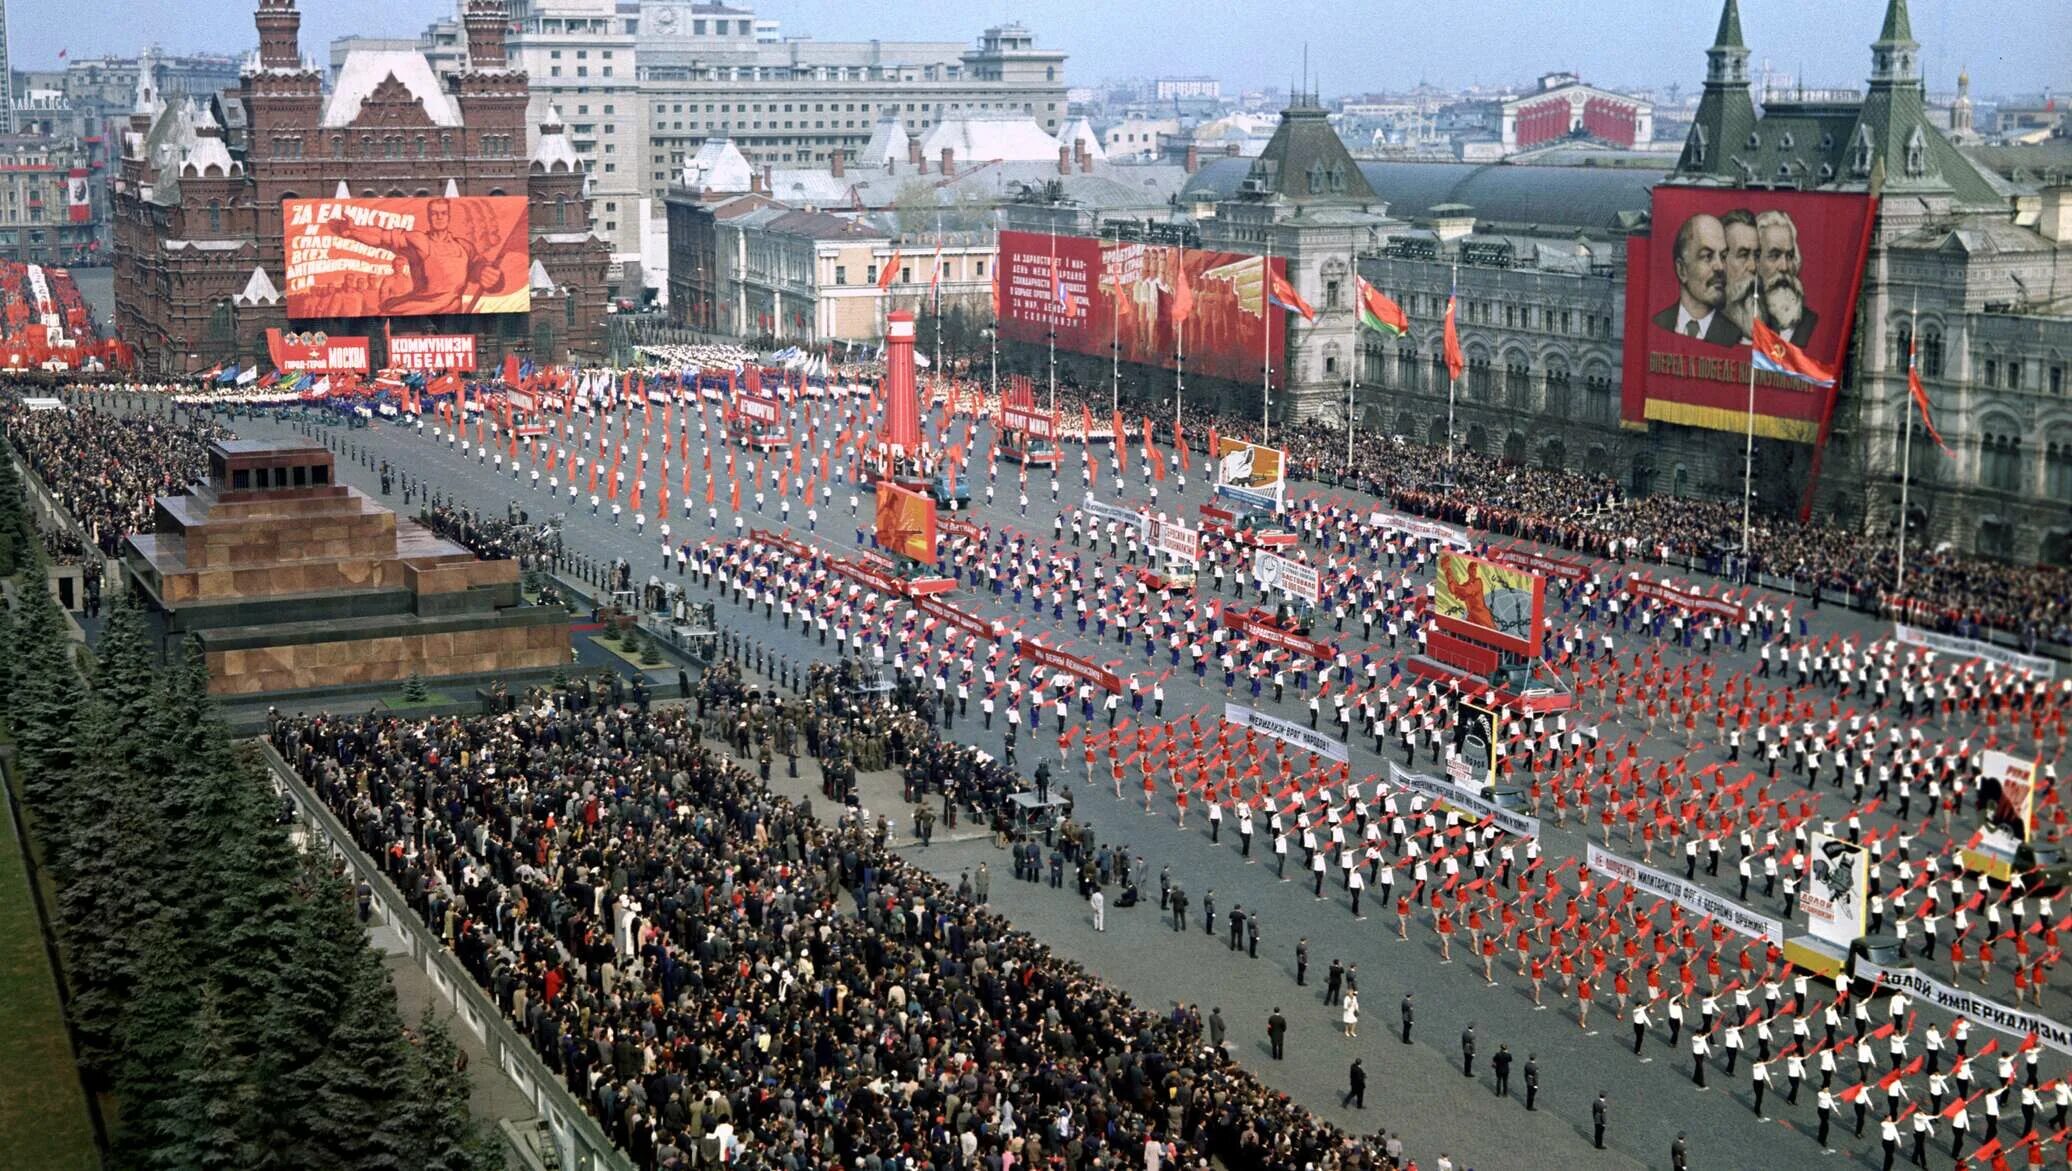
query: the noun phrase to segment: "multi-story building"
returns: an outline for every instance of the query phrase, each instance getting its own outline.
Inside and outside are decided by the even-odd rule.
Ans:
[[[1501,103],[1499,140],[1506,154],[1580,135],[1618,147],[1644,146],[1653,139],[1653,111],[1652,102],[1586,84],[1574,73],[1560,72],[1540,76],[1535,91],[1506,99]]]
[[[1157,103],[1170,103],[1175,101],[1192,100],[1221,101],[1221,82],[1216,78],[1207,76],[1157,78],[1152,84],[1151,99]]]
[[[933,230],[899,223],[899,215],[844,216],[786,205],[760,191],[761,181],[730,143],[717,139],[703,149],[668,196],[670,311],[674,322],[702,329],[804,345],[871,342],[882,336],[887,312],[904,308],[924,317],[963,315],[975,320],[988,309],[997,241],[992,230]],[[899,265],[881,288],[885,267]]]
[[[754,165],[825,168],[836,153],[853,162],[881,117],[898,117],[918,135],[945,119],[969,113],[1009,113],[1030,118],[1052,135],[1067,125],[1063,53],[1039,48],[1031,31],[1013,23],[989,28],[973,42],[828,42],[782,35],[775,21],[758,18],[750,6],[684,0],[524,0],[512,9],[511,54],[530,77],[535,117],[551,102],[568,119],[571,139],[590,176],[595,226],[619,263],[618,292],[626,296],[642,281],[659,282],[664,263],[662,201],[682,168],[707,138],[728,138]],[[447,19],[427,28],[420,45],[435,64],[456,52],[461,38],[457,23]]]
[[[11,132],[14,127],[13,119],[14,89],[13,62],[7,24],[7,14],[5,0],[0,0],[0,133]]]
[[[117,322],[145,369],[179,371],[263,356],[268,327],[372,337],[379,364],[384,320],[362,316],[290,319],[283,298],[285,201],[308,197],[515,196],[528,200],[524,242],[529,258],[529,311],[491,314],[432,313],[395,319],[411,332],[474,334],[482,363],[520,352],[544,363],[601,354],[607,249],[591,231],[583,165],[558,119],[538,125],[529,155],[526,76],[510,65],[504,48],[508,16],[502,0],[466,0],[466,64],[440,77],[418,51],[359,49],[347,55],[332,88],[298,49],[299,15],[292,0],[258,0],[259,52],[233,92],[169,104],[142,74],[114,200]]]
[[[1890,0],[1862,91],[1773,91],[1755,108],[1737,4],[1727,0],[1685,146],[1673,169],[1496,164],[1362,163],[1359,170],[1389,213],[1360,250],[1358,272],[1402,304],[1412,323],[1407,338],[1360,333],[1358,425],[1443,444],[1450,399],[1456,442],[1482,455],[1611,475],[1627,490],[1737,499],[1744,488],[1744,436],[1655,420],[1638,427],[1621,422],[1626,309],[1627,239],[1650,228],[1651,191],[1659,184],[1849,192],[1880,195],[1830,436],[1819,461],[1815,513],[1876,534],[1896,531],[1903,465],[1911,539],[2020,560],[2072,565],[2072,311],[2060,293],[2072,272],[2072,155],[2051,146],[1960,146],[1929,120],[1905,0]],[[1814,444],[1758,438],[1753,487],[1765,510],[1794,511],[1816,471]],[[1208,236],[1254,173],[1248,160],[1213,159],[1191,179],[1179,202]],[[1951,456],[1940,453],[1915,419],[1910,455],[1901,454],[1909,420],[1908,351],[1918,332],[1918,366]],[[1441,326],[1447,296],[1455,290],[1466,371],[1451,385],[1442,359]],[[1289,362],[1320,362],[1323,338],[1299,327],[1290,332]],[[1291,409],[1331,420],[1345,409],[1340,395],[1294,399]]]
[[[38,133],[0,133],[0,258],[51,265],[92,263],[99,255],[107,208],[105,199],[89,181],[89,148],[79,138]]]

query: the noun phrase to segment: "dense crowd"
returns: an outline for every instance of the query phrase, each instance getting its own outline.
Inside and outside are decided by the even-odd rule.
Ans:
[[[150,529],[153,503],[158,495],[180,492],[206,473],[206,449],[210,441],[230,437],[225,429],[205,420],[122,417],[86,406],[31,411],[12,395],[0,395],[0,420],[12,445],[104,554],[113,556],[127,533]]]
[[[279,723],[273,740],[540,1050],[540,1054],[644,1169],[732,1163],[747,1167],[1154,1166],[1215,1158],[1231,1170],[1391,1167],[1383,1140],[1354,1138],[1296,1108],[1205,1043],[1194,1014],[1150,1012],[891,852],[857,817],[826,825],[759,783],[754,773],[705,740],[701,721],[687,709],[596,708],[579,696],[535,693],[517,710],[493,719],[316,718]],[[724,669],[700,682],[704,704],[764,700]]]

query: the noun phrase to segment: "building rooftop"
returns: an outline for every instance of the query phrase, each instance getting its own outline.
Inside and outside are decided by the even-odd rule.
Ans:
[[[1359,160],[1359,171],[1394,218],[1410,220],[1428,217],[1434,210],[1449,204],[1467,204],[1479,223],[1611,231],[1622,226],[1624,216],[1649,210],[1651,188],[1667,176],[1662,172],[1648,169],[1518,165],[1510,163],[1384,162]],[[1187,182],[1180,196],[1182,204],[1235,198],[1252,165],[1252,160],[1227,158],[1208,161]]]
[[[435,126],[460,127],[460,113],[432,71],[430,64],[421,51],[355,48],[346,57],[323,113],[321,125],[327,128],[349,126],[358,115],[363,102],[391,76],[417,101]]]

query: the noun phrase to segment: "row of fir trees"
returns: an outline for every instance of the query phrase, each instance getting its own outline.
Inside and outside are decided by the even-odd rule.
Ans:
[[[118,598],[90,660],[76,645],[54,597],[13,461],[0,448],[0,568],[16,576],[10,612],[0,624],[0,719],[15,745],[17,790],[58,899],[57,928],[74,1038],[86,1082],[109,1107],[112,1165],[125,1169],[412,1169],[474,1171],[503,1166],[497,1145],[469,1116],[469,1084],[452,1037],[429,1010],[413,1035],[403,1028],[389,976],[360,922],[351,884],[319,852],[298,850],[261,762],[234,742],[208,700],[206,666],[193,648],[165,664],[141,610]]]

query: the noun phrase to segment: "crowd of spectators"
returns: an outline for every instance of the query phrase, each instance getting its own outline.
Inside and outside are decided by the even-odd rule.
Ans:
[[[14,394],[0,394],[0,420],[11,444],[104,555],[114,556],[126,534],[151,528],[153,503],[157,496],[179,493],[207,473],[206,449],[211,441],[231,437],[227,429],[189,415],[175,423],[159,417],[126,417],[83,406],[31,410]]]
[[[769,790],[739,753],[781,740],[790,699],[761,693],[724,665],[700,680],[696,708],[598,706],[589,694],[535,692],[500,717],[409,720],[378,714],[281,720],[272,741],[351,830],[569,1088],[644,1170],[730,1163],[749,1168],[1109,1167],[1220,1164],[1232,1171],[1392,1168],[1393,1140],[1348,1135],[1295,1106],[1208,1045],[1192,1010],[1149,1011],[886,848],[883,834],[849,811],[830,823]],[[708,740],[706,727],[728,727],[731,745]]]

